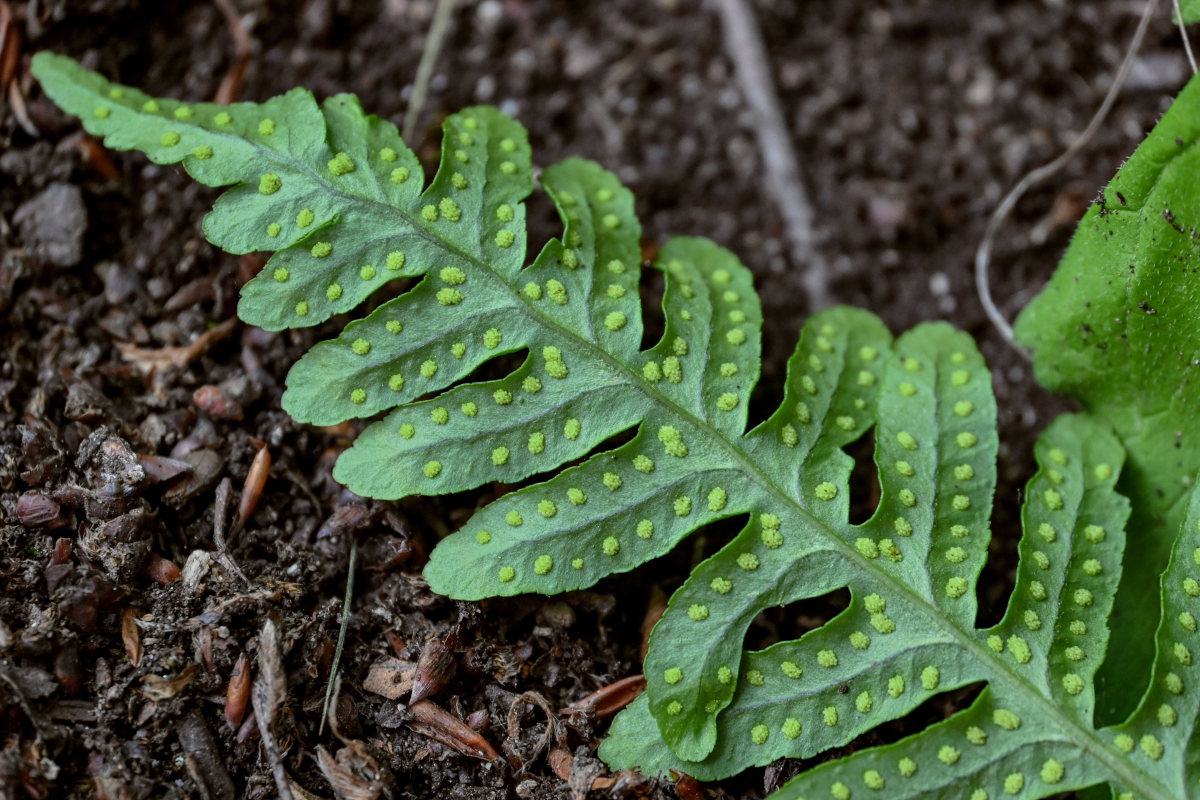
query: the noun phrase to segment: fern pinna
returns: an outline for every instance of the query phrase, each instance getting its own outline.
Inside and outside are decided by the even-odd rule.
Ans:
[[[447,119],[439,171],[426,187],[420,165],[389,123],[364,115],[353,96],[337,95],[320,106],[302,89],[266,102],[224,107],[157,99],[112,83],[62,57],[39,53],[33,69],[49,94],[112,147],[143,150],[158,163],[177,163],[206,185],[232,185],[205,221],[207,237],[230,252],[276,251],[262,272],[244,288],[239,315],[269,330],[309,326],[351,309],[395,277],[422,277],[416,287],[348,325],[337,339],[316,345],[291,371],[283,403],[296,419],[325,424],[380,414],[336,464],[335,477],[360,494],[381,498],[454,492],[494,481],[511,483],[587,459],[490,504],[435,549],[425,573],[434,590],[462,599],[581,588],[662,554],[700,526],[726,517],[744,520],[742,532],[688,578],[654,631],[646,664],[648,693],[619,716],[601,752],[610,765],[715,778],[783,757],[816,755],[957,686],[987,683],[971,707],[899,743],[860,751],[802,774],[780,790],[780,797],[1036,797],[1106,782],[1122,797],[1173,798],[1196,795],[1191,740],[1200,693],[1192,657],[1200,643],[1191,606],[1200,604],[1200,500],[1195,496],[1164,583],[1153,683],[1135,714],[1120,726],[1096,729],[1092,677],[1104,657],[1111,596],[1120,574],[1127,504],[1114,490],[1124,453],[1104,424],[1085,416],[1063,416],[1043,435],[1026,504],[1016,591],[1001,624],[976,630],[976,579],[986,557],[997,445],[990,374],[969,337],[941,324],[923,325],[896,340],[871,314],[841,307],[810,318],[789,364],[784,403],[768,420],[745,433],[748,396],[759,375],[761,312],[749,273],[732,254],[701,238],[667,241],[655,266],[665,273],[665,331],[657,346],[641,351],[639,229],[630,193],[598,165],[575,158],[545,169],[539,178],[566,227],[525,267],[524,201],[533,186],[526,132],[494,108],[471,108]],[[852,590],[851,605],[818,630],[760,652],[743,651],[744,632],[759,610],[844,588]],[[851,460],[842,448],[874,429],[881,498],[873,518],[859,526],[848,523]],[[500,380],[462,384],[483,362],[505,353],[525,353],[524,364]],[[611,436],[635,430],[627,444],[588,456]]]

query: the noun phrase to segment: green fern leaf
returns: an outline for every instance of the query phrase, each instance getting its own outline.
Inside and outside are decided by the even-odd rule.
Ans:
[[[427,189],[420,166],[391,123],[364,114],[353,95],[337,95],[318,107],[309,91],[297,89],[261,104],[239,103],[226,106],[152,98],[135,89],[111,83],[68,58],[43,52],[34,57],[33,70],[47,93],[65,109],[79,115],[87,132],[103,137],[110,148],[143,150],[155,163],[180,163],[199,182],[212,186],[232,185],[205,219],[204,231],[212,243],[230,252],[277,251],[260,274],[244,287],[238,313],[247,322],[271,330],[314,325],[356,306],[381,285],[396,278],[418,276],[430,270],[464,270],[484,260],[495,273],[514,276],[524,264],[524,200],[532,186],[527,138],[521,126],[488,106],[468,109],[446,120],[441,168]],[[442,286],[433,296],[444,306],[455,306],[457,289]],[[295,409],[301,419],[321,414],[298,400]],[[364,415],[385,406],[378,401],[339,418]]]
[[[884,573],[871,582],[853,586],[860,595],[873,597],[871,608],[858,607],[858,615],[841,617],[822,634],[831,638],[822,660],[842,664],[857,650],[882,669],[890,668],[885,653],[895,645],[908,658],[915,637],[933,646],[946,644],[923,625],[909,626],[907,636],[892,636],[898,618],[919,620],[932,612],[965,626],[974,621],[974,580],[986,556],[988,512],[994,480],[995,412],[988,372],[969,338],[942,325],[926,325],[902,337],[878,382],[874,372],[852,368],[883,363],[876,344],[852,353],[849,385],[838,386],[833,396],[842,402],[860,395],[863,383],[880,385],[876,459],[883,491],[878,511],[862,529],[847,525],[850,461],[839,448],[873,421],[870,406],[833,416],[817,447],[799,466],[799,497],[770,507],[719,554],[697,568],[673,598],[654,634],[646,665],[651,706],[668,743],[679,756],[695,760],[706,756],[716,740],[716,713],[728,703],[736,686],[744,633],[751,620],[764,608],[826,593],[847,585],[859,565]],[[805,343],[824,325],[820,316],[809,324],[789,368],[788,386],[807,386],[813,371]],[[775,675],[814,669],[784,657],[791,667],[749,668],[749,675]],[[895,581],[920,588],[920,609],[888,589]],[[697,607],[706,609],[702,625],[695,621]],[[875,608],[876,602],[890,604],[891,613]]]
[[[1084,416],[1062,417],[1044,434],[1026,504],[1017,589],[999,626],[977,630],[975,582],[986,557],[997,445],[990,375],[970,338],[942,324],[922,325],[895,341],[875,316],[842,307],[810,318],[789,364],[784,402],[769,419],[746,433],[748,397],[759,376],[761,312],[749,273],[731,253],[704,239],[678,238],[665,243],[655,267],[665,273],[665,333],[655,346],[641,352],[639,227],[629,192],[605,169],[575,158],[546,169],[540,177],[566,228],[525,268],[524,201],[531,189],[529,153],[522,127],[493,109],[471,108],[447,119],[440,169],[427,188],[418,163],[388,123],[365,115],[350,95],[317,103],[301,89],[263,103],[220,107],[153,99],[106,81],[62,57],[38,54],[33,69],[48,93],[114,147],[142,149],[160,163],[178,163],[207,185],[230,186],[205,222],[208,237],[229,251],[275,250],[263,272],[245,287],[239,314],[271,330],[311,324],[352,308],[393,278],[421,278],[416,286],[312,349],[290,372],[284,406],[298,419],[323,424],[382,414],[339,459],[334,476],[360,494],[383,498],[454,492],[492,481],[544,480],[493,501],[435,549],[425,573],[434,590],[462,599],[578,588],[650,560],[709,522],[739,516],[746,524],[732,543],[700,565],[672,600],[650,643],[646,695],[619,716],[601,753],[612,765],[717,777],[785,756],[812,756],[908,712],[937,693],[979,682],[987,685],[971,708],[896,745],[868,750],[803,774],[782,793],[847,799],[864,787],[898,797],[943,796],[1037,796],[1103,782],[1157,800],[1186,795],[1196,680],[1190,673],[1196,621],[1186,609],[1200,586],[1186,570],[1200,539],[1194,517],[1167,574],[1154,689],[1121,729],[1096,728],[1094,676],[1105,655],[1112,592],[1120,575],[1127,503],[1113,490],[1125,455],[1105,423]],[[746,628],[760,610],[849,586],[852,604],[826,626],[760,652],[742,652]],[[882,500],[863,525],[849,524],[851,459],[843,448],[874,429]],[[523,364],[503,379],[464,383],[484,361],[523,352]],[[624,432],[633,438],[607,449],[603,443]]]

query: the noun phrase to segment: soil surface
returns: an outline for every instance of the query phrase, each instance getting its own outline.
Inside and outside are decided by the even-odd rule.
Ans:
[[[273,797],[278,790],[253,706],[272,715],[275,742],[296,797],[513,798],[675,797],[677,786],[628,774],[609,776],[593,755],[608,719],[565,707],[639,670],[645,620],[723,533],[585,592],[466,605],[430,594],[419,572],[433,544],[501,490],[383,504],[349,496],[330,477],[331,464],[356,430],[295,425],[279,407],[287,367],[337,326],[268,335],[234,321],[237,292],[263,259],[223,255],[204,240],[200,222],[217,193],[136,154],[106,153],[45,99],[28,75],[28,55],[46,47],[156,94],[211,100],[238,64],[235,40],[218,3],[121,0],[7,0],[10,26],[0,63],[16,66],[13,87],[0,104],[0,798]],[[990,211],[1022,173],[1058,154],[1081,131],[1109,85],[1142,7],[1132,2],[759,0],[755,5],[816,217],[836,300],[873,310],[897,333],[925,319],[946,319],[976,336],[994,371],[1002,442],[991,564],[983,577],[983,623],[993,622],[1012,584],[1020,487],[1031,472],[1031,441],[1066,404],[1037,389],[1027,365],[985,322],[969,269]],[[778,215],[760,177],[760,153],[714,12],[683,0],[462,2],[458,5],[421,119],[418,153],[435,161],[440,118],[470,103],[494,103],[528,126],[538,166],[575,154],[601,161],[635,190],[649,250],[672,234],[706,235],[737,252],[757,277],[766,310],[766,364],[754,411],[761,419],[780,395],[782,368],[803,320],[802,265],[789,262]],[[434,6],[427,0],[235,0],[250,46],[237,97],[257,101],[302,84],[319,96],[355,91],[367,110],[401,121]],[[997,244],[993,290],[1010,317],[1043,285],[1085,205],[1156,120],[1187,76],[1178,36],[1164,12],[1152,27],[1129,83],[1095,141],[1053,182],[1028,194]],[[846,601],[836,595],[763,615],[749,637],[756,647],[819,624]],[[783,762],[717,785],[677,787],[684,798],[761,798],[799,768]],[[322,731],[321,710],[337,637],[352,537],[360,555],[335,711]],[[956,693],[851,745],[898,739],[961,706],[969,693]],[[438,716],[438,709],[477,730],[501,758],[492,761],[459,752],[481,746]],[[531,206],[535,240],[554,233],[544,197]],[[429,700],[410,709],[407,692],[419,660]],[[248,701],[250,678],[276,690]]]

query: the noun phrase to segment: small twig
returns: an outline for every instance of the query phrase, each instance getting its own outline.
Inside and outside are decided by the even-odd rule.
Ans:
[[[225,766],[222,754],[216,743],[209,727],[198,709],[193,708],[174,725],[177,738],[184,753],[188,771],[201,795],[214,800],[233,800],[237,795],[237,790]]]
[[[402,132],[402,139],[411,147],[415,146],[414,138],[420,113],[425,101],[433,70],[447,33],[455,0],[438,0],[438,2],[417,70],[408,109],[405,115]]]
[[[782,214],[793,263],[803,271],[802,283],[809,298],[810,310],[814,311],[833,305],[829,287],[829,268],[817,247],[813,210],[802,181],[798,164],[772,78],[761,34],[747,0],[715,0],[723,22],[727,53],[735,66],[738,83],[748,105],[757,118],[756,132],[764,164],[766,183]]]
[[[978,295],[989,320],[1009,345],[1028,359],[1029,354],[1015,343],[1012,327],[996,306],[991,296],[988,271],[992,241],[1004,221],[1027,190],[1061,169],[1091,140],[1108,114],[1131,69],[1158,0],[1147,0],[1140,21],[1124,58],[1105,97],[1083,133],[1061,154],[1051,161],[1028,172],[1003,199],[992,214],[975,256],[975,278]]]
[[[225,534],[225,525],[231,492],[231,480],[227,477],[222,479],[215,492],[214,513],[214,543],[217,549],[216,557],[221,566],[242,581],[244,587],[248,587],[252,584],[228,551],[228,545]]]
[[[1181,7],[1180,0],[1173,0],[1174,12],[1187,58],[1194,76],[1199,72],[1196,59],[1192,49]]]
[[[334,687],[343,650],[351,609],[357,558],[357,537],[351,533],[350,538],[350,549],[346,585],[340,628],[326,691],[319,728],[319,734],[323,733],[323,729],[327,718],[334,693]]]
[[[206,352],[216,343],[231,334],[240,320],[235,316],[207,330],[191,343],[184,346],[171,346],[153,349],[144,348],[125,342],[116,342],[116,347],[125,359],[134,363],[137,368],[145,373],[160,371],[172,366],[183,367]]]

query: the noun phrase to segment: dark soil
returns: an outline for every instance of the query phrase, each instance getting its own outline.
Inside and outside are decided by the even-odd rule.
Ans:
[[[657,593],[678,586],[699,546],[567,597],[458,604],[430,594],[419,574],[427,551],[495,492],[379,505],[344,494],[329,473],[352,428],[312,429],[291,422],[278,403],[288,365],[336,327],[270,336],[231,321],[239,287],[262,261],[223,255],[205,242],[199,223],[216,194],[136,154],[104,154],[42,96],[27,74],[29,53],[48,47],[157,94],[210,99],[235,61],[233,38],[216,4],[125,0],[10,0],[23,112],[6,99],[0,109],[0,767],[0,797],[263,797],[277,794],[265,748],[253,723],[230,727],[225,693],[243,653],[257,679],[264,673],[260,630],[271,619],[279,633],[287,695],[273,723],[296,796],[332,796],[320,762],[345,796],[373,797],[372,772],[393,798],[566,798],[587,788],[606,721],[568,714],[549,733],[539,697],[552,712],[639,670],[643,620]],[[756,4],[840,301],[871,309],[898,332],[922,320],[944,318],[975,335],[993,368],[1003,440],[993,551],[982,607],[994,617],[1010,587],[1020,486],[1030,473],[1032,439],[1065,404],[1037,389],[1026,364],[987,325],[969,276],[972,256],[992,207],[1023,172],[1061,152],[1101,102],[1141,8],[1130,2],[867,2],[762,0]],[[592,2],[461,1],[423,115],[421,155],[436,157],[438,119],[468,103],[495,103],[528,126],[538,165],[581,154],[614,169],[636,192],[649,248],[673,234],[707,235],[736,251],[758,277],[766,308],[766,369],[756,413],[767,413],[802,320],[801,264],[789,263],[777,213],[760,180],[760,156],[714,14],[681,0]],[[369,111],[401,120],[433,6],[429,0],[237,0],[253,41],[239,97],[257,101],[302,84],[319,95],[355,91]],[[1164,12],[1152,28],[1128,87],[1094,143],[1050,185],[1029,194],[999,242],[993,289],[1010,316],[1043,284],[1084,206],[1159,116],[1187,74],[1176,33]],[[417,661],[431,637],[448,649],[452,675],[430,700],[477,727],[504,758],[491,764],[456,752],[421,723],[388,681]],[[360,562],[333,728],[319,731],[320,711],[336,642],[351,537],[358,537]],[[837,597],[765,617],[751,636],[760,644],[826,617]],[[760,797],[796,770],[783,763],[703,790],[707,797]],[[270,453],[269,478],[243,530],[230,528],[259,448]],[[674,797],[674,786],[626,774],[599,784],[594,796]],[[871,735],[867,743],[916,731],[964,701],[955,695]],[[153,350],[185,347],[207,333],[211,347],[171,361]],[[229,537],[228,557],[217,554],[217,534]]]

